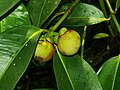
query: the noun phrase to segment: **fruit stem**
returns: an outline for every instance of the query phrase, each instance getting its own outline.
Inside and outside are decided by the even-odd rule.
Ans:
[[[112,8],[109,1],[107,0],[106,1],[106,2],[110,11],[112,20],[113,20],[115,24],[117,29],[119,32],[120,34],[120,26],[117,20],[115,14],[114,16],[115,13]]]
[[[81,51],[81,57],[83,60],[84,52],[84,47],[86,34],[87,26],[84,26],[84,29],[83,33],[82,38]]]
[[[58,12],[60,13],[56,13],[54,16],[54,17],[51,18],[43,28],[47,28],[48,25],[57,17],[64,14],[66,12]]]
[[[112,8],[110,4],[109,0],[106,0],[106,2],[111,13],[112,14],[114,14],[115,13]]]
[[[115,24],[117,29],[118,29],[118,30],[120,34],[120,26],[118,22],[118,20],[117,20],[115,15],[111,15],[112,18]]]
[[[115,37],[115,31],[113,31],[114,25],[113,21],[111,20],[107,23],[111,22],[110,23],[108,26],[109,31],[112,37]],[[103,12],[106,18],[107,16],[108,18],[107,10],[106,12],[104,0],[99,0],[100,5]]]
[[[81,0],[75,0],[75,2],[73,2],[71,6],[60,19],[53,27],[51,30],[51,31],[55,31],[59,26],[69,15],[75,7],[79,2]]]

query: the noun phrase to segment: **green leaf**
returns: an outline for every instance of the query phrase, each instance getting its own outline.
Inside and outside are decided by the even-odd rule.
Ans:
[[[105,18],[103,12],[97,8],[95,6],[83,3],[79,3],[74,9],[70,15],[63,23],[64,26],[80,26],[91,25],[96,24],[107,20],[109,20]],[[71,3],[68,3],[63,6],[62,7],[63,10],[65,10],[71,6]]]
[[[103,38],[110,36],[106,33],[99,33],[97,34],[92,38],[98,39]]]
[[[15,58],[14,60],[6,71],[2,78],[1,77],[0,84],[0,90],[14,90],[14,88],[17,83],[25,71],[33,55],[35,49],[36,43],[38,39],[39,36],[32,38],[27,44],[20,52]]]
[[[20,0],[0,0],[0,17],[10,10],[11,8],[17,4]]]
[[[70,56],[70,57],[65,56],[61,55],[57,50],[58,54],[56,53],[55,52],[53,64],[54,68],[54,71],[57,83],[58,89],[59,90],[102,90],[102,88],[99,82],[96,74],[92,68],[85,60],[81,59],[79,55]]]
[[[117,11],[120,6],[120,0],[117,0],[116,3],[115,11]]]
[[[101,67],[98,72],[99,79],[103,88],[103,90],[119,90],[120,88],[120,63],[119,65],[120,61],[120,55],[118,56],[116,56],[111,58],[104,63]]]
[[[29,16],[27,11],[24,5],[25,4],[21,4],[17,9],[8,16],[1,21],[0,20],[1,27],[0,28],[1,32],[2,32],[11,28],[16,27],[14,26],[25,25],[30,25],[31,24]]]
[[[29,4],[28,5],[28,10],[30,14],[32,22],[33,22],[33,25],[38,26],[38,27],[42,25],[52,13],[57,7],[61,0],[30,0]]]
[[[19,79],[22,73],[23,75],[24,70],[29,62],[29,60],[33,52],[33,49],[28,48],[29,47],[27,47],[26,46],[28,42],[35,36],[42,32],[42,30],[36,27],[32,26],[28,26],[30,25],[26,26],[22,26],[16,27],[14,28],[4,32],[0,34],[0,84],[0,90],[3,90],[3,88],[3,87],[6,88],[4,87],[8,88],[2,84],[4,83],[1,83],[1,82],[5,82],[5,83],[9,85],[10,84],[10,80],[8,83],[7,82],[4,78],[7,78],[7,76],[11,75],[11,79],[12,78],[13,78],[12,76],[15,75],[15,71],[14,71],[15,69],[17,70],[18,69],[18,74],[17,72],[16,72],[18,76],[14,77],[14,79],[12,79],[11,82],[12,84],[12,80],[13,80],[14,84],[17,79],[18,81],[18,77]],[[19,59],[24,60],[28,60],[26,61],[20,61],[22,62],[26,62],[23,64],[18,61]],[[27,45],[34,45],[35,40],[34,42],[29,42],[31,43]],[[12,71],[9,71],[9,69],[14,69],[14,70]],[[17,64],[22,65],[24,66],[18,66],[17,65]],[[29,49],[30,49],[31,52],[32,53],[29,53]],[[13,74],[8,74],[11,72]],[[25,46],[26,48],[24,49],[26,50],[23,49]],[[34,48],[34,46],[31,47],[32,48]],[[22,70],[20,71],[19,71],[20,69]],[[18,67],[16,68],[14,67],[17,67],[16,66]],[[6,90],[8,89],[4,89],[5,90]],[[28,54],[26,53],[28,52]],[[22,67],[21,69],[20,67],[21,67]],[[27,50],[28,49],[28,51]]]

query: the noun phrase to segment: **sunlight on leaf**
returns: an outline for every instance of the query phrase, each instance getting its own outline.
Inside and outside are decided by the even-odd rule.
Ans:
[[[24,5],[25,4],[21,4],[19,7],[8,16],[2,20],[0,21],[1,27],[0,28],[1,32],[2,32],[11,28],[16,27],[14,26],[25,25],[31,25],[31,22],[27,11]]]
[[[43,31],[38,28],[33,26],[20,26],[15,28],[14,28],[2,33],[0,33],[0,57],[1,55],[0,62],[0,80],[4,74],[17,55],[26,44],[30,39],[41,32]]]
[[[7,69],[5,73],[2,77],[0,81],[0,90],[14,90],[15,87],[17,83],[25,71],[29,64],[33,55],[36,45],[36,44],[38,40],[39,35],[38,35],[34,37],[24,46],[24,47],[15,58],[14,60],[9,67],[9,69]]]

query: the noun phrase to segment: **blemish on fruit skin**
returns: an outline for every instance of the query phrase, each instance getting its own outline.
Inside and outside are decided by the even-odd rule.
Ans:
[[[49,42],[45,40],[46,41],[39,41],[38,46],[37,44],[35,55],[35,59],[41,62],[45,62],[51,60],[53,55],[55,51],[55,47]]]
[[[35,59],[40,61],[44,61],[43,60],[40,56],[35,56]]]

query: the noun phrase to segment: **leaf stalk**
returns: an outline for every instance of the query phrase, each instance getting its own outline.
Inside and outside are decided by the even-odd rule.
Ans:
[[[60,19],[53,27],[51,30],[51,31],[55,31],[59,26],[69,15],[75,7],[79,2],[81,0],[75,0],[75,2],[73,2],[71,6]]]

